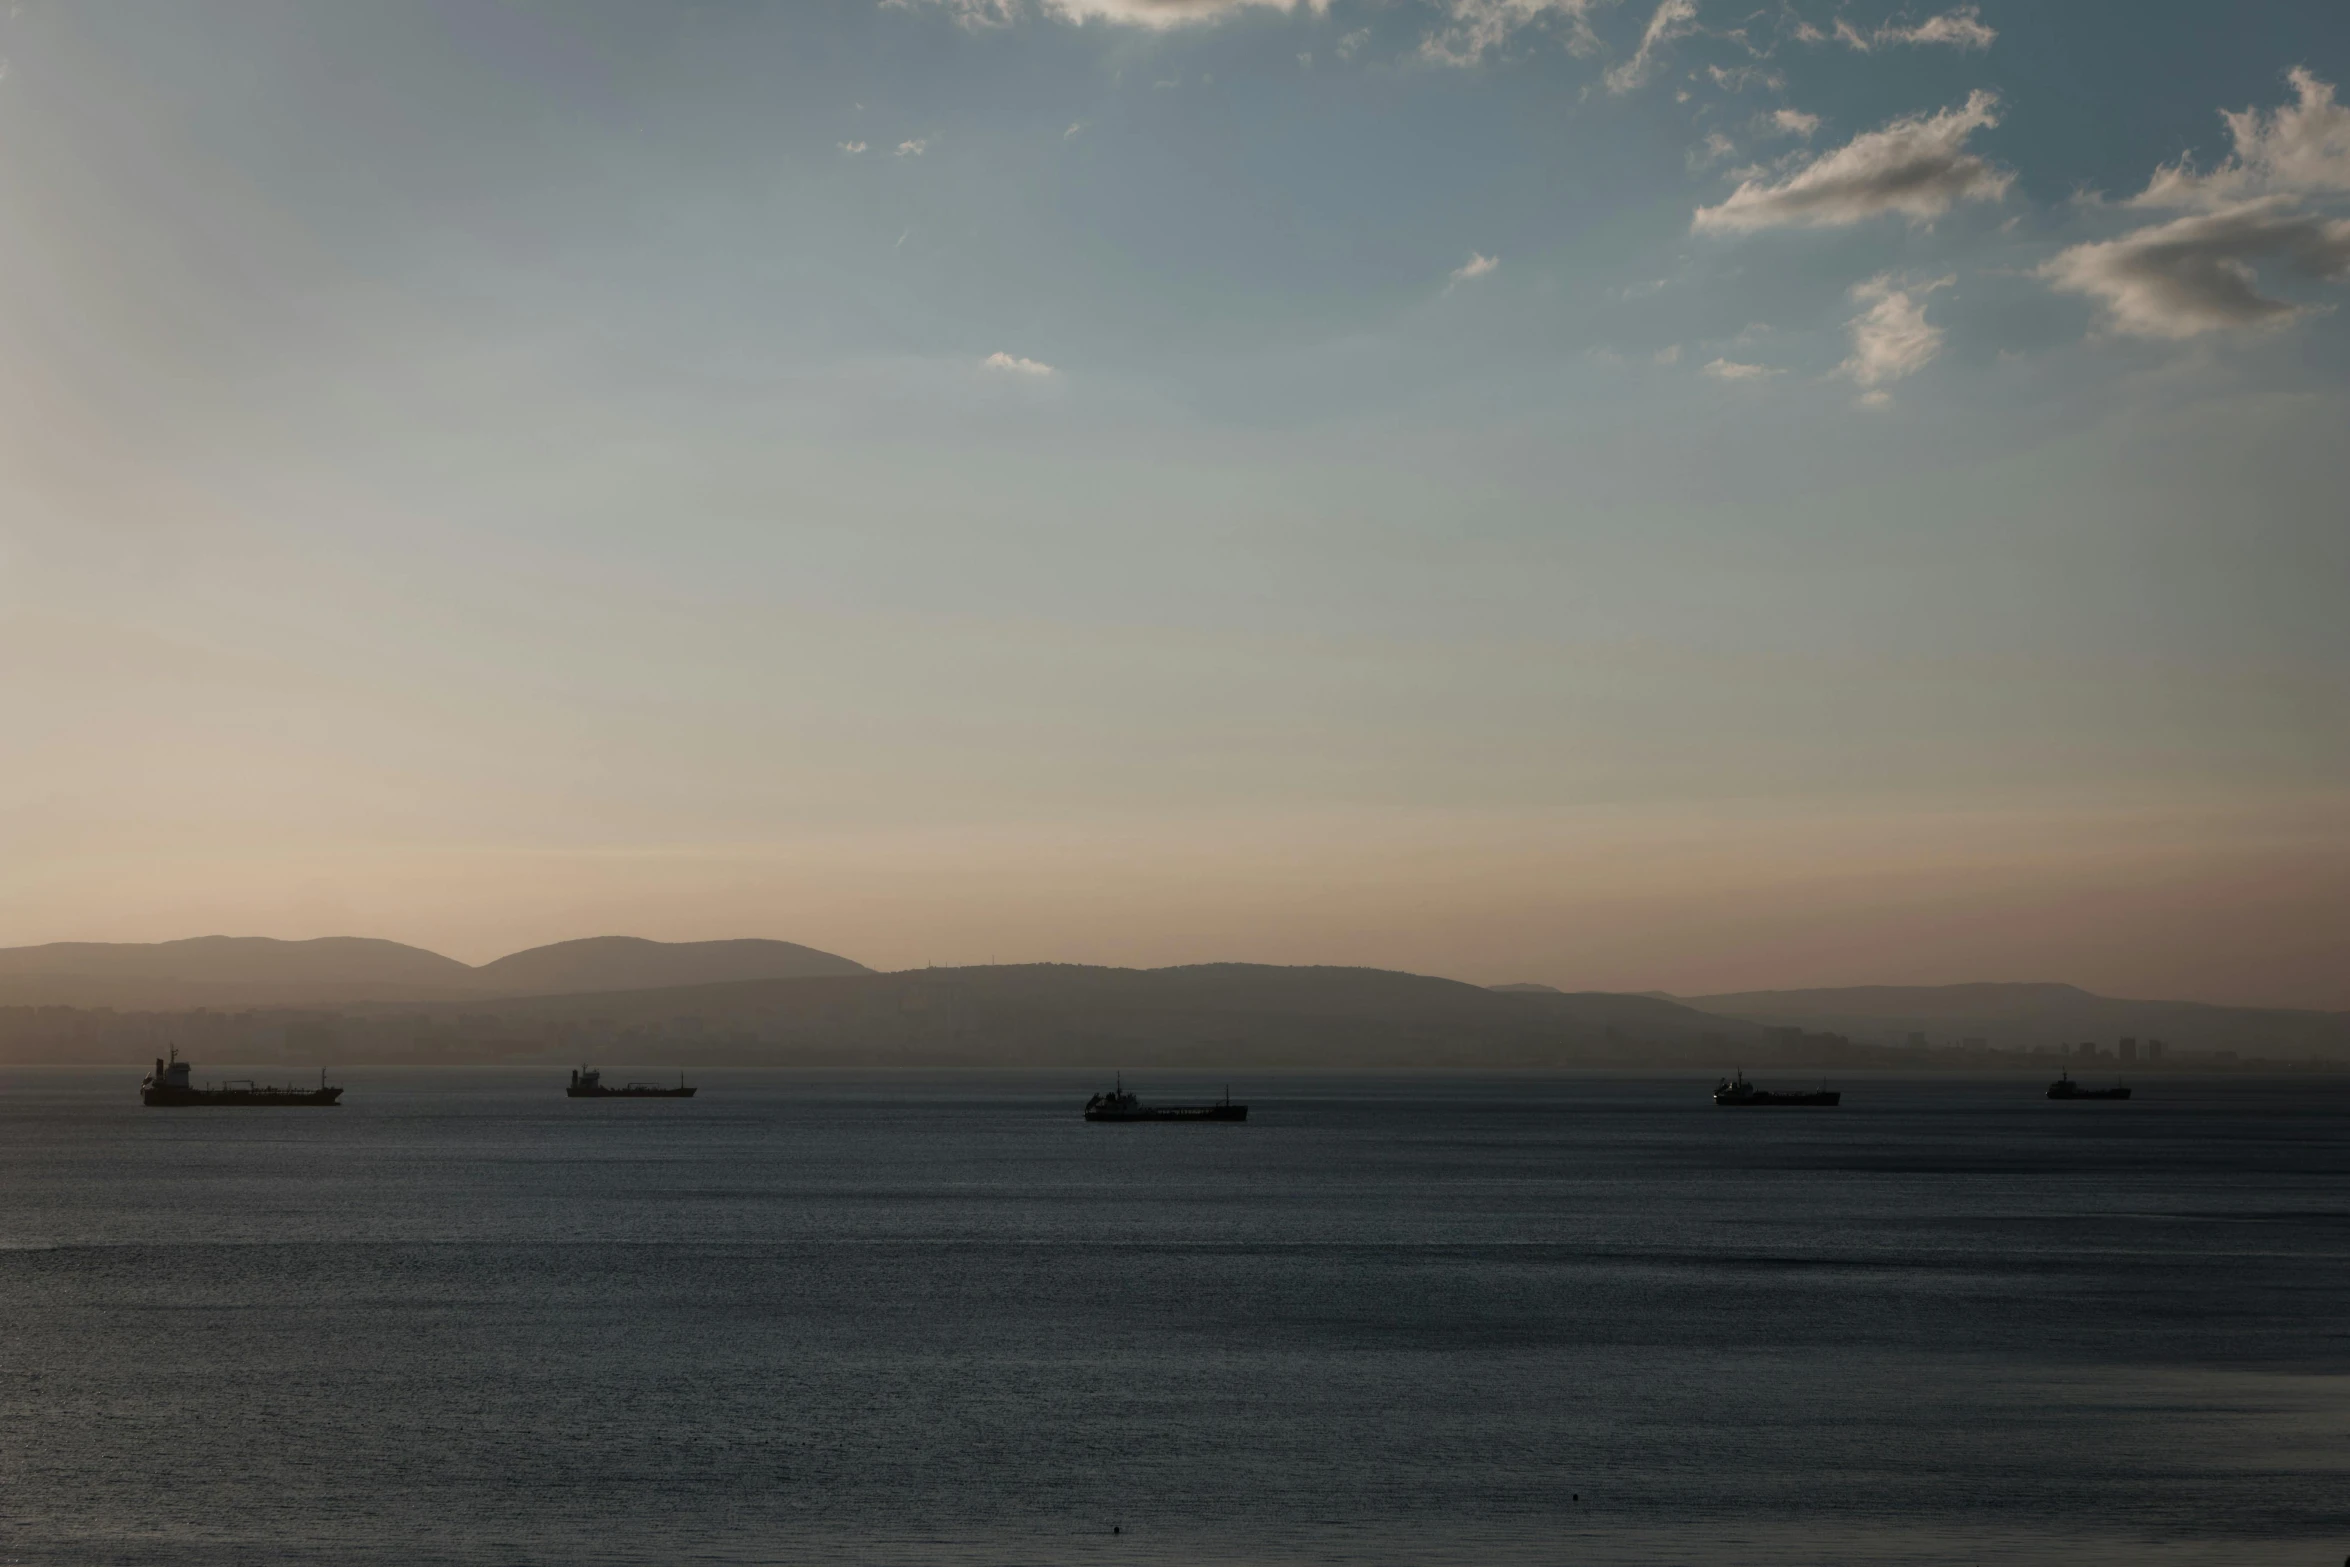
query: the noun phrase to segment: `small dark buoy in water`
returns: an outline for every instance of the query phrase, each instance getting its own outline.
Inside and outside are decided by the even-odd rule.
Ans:
[[[1122,1533],[1122,1526],[1113,1524],[1113,1534],[1117,1535]],[[2346,1567],[2350,1567],[2350,1563],[2346,1563]]]

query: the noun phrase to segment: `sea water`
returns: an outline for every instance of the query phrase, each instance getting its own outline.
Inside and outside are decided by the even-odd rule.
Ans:
[[[693,1101],[568,1102],[561,1071],[352,1069],[338,1110],[143,1110],[132,1072],[0,1072],[0,1560],[69,1563],[2326,1563],[2350,1552],[2350,1081],[2154,1077],[2127,1104],[2049,1104],[2038,1080],[1845,1076],[1839,1110],[1715,1110],[1697,1078],[1234,1076],[1247,1125],[1086,1125],[1083,1075],[707,1073]],[[1206,1098],[1223,1083],[1129,1074],[1146,1099]]]

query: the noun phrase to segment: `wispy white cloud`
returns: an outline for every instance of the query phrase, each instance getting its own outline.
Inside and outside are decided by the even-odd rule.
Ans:
[[[1752,63],[1731,67],[1711,63],[1704,67],[1704,75],[1720,90],[1733,93],[1745,91],[1748,87],[1758,87],[1774,91],[1785,88],[1785,78],[1777,72]]]
[[[1484,277],[1496,270],[1500,264],[1498,258],[1472,252],[1469,260],[1450,273],[1448,286],[1454,286]]]
[[[1915,45],[1943,45],[1962,49],[1988,49],[1997,39],[1997,31],[1981,21],[1978,7],[1969,5],[1905,29],[1881,30],[1881,36],[1889,35],[1895,41]]]
[[[949,12],[966,27],[1008,26],[1022,18],[1023,8],[1018,0],[879,0],[885,9],[912,9],[919,3],[926,3]]]
[[[2188,161],[2158,168],[2146,191],[2133,200],[2136,205],[2171,207],[2214,206],[2260,196],[2283,194],[2306,196],[2350,194],[2350,107],[2337,103],[2334,87],[2298,66],[2287,73],[2297,101],[2264,114],[2257,107],[2222,115],[2232,140],[2232,155],[2210,171],[2196,171]]]
[[[1761,380],[1782,373],[1776,369],[1758,364],[1734,361],[1724,358],[1717,358],[1704,365],[1702,373],[1719,380],[1731,382],[1748,382]]]
[[[1008,26],[1032,14],[1070,23],[1102,22],[1158,29],[1212,21],[1245,8],[1323,13],[1329,0],[881,0],[885,6],[902,7],[925,4],[945,9],[965,25],[976,28]]]
[[[2097,299],[2111,328],[2136,335],[2178,339],[2216,330],[2275,327],[2303,313],[2306,308],[2261,293],[2254,262],[2274,261],[2308,278],[2336,282],[2350,280],[2350,220],[2325,220],[2302,211],[2291,197],[2274,196],[2137,230],[2113,240],[2070,247],[2043,265],[2039,274],[2056,288]]]
[[[1445,26],[1422,41],[1421,56],[1429,61],[1459,66],[1474,65],[1502,47],[1522,31],[1539,25],[1563,28],[1569,52],[1587,56],[1601,47],[1589,19],[1592,13],[1612,0],[1447,0]]]
[[[989,371],[1036,379],[1050,378],[1057,374],[1055,367],[1040,361],[999,351],[988,356],[983,362],[983,368]]]
[[[1965,149],[1972,132],[1998,124],[1998,97],[1978,90],[1960,107],[1929,116],[1898,119],[1813,160],[1775,183],[1760,177],[1743,181],[1723,204],[1696,211],[1692,227],[1699,231],[1748,231],[1779,227],[1839,226],[1896,213],[1918,222],[1940,216],[1961,201],[1998,201],[2005,196],[2015,176]]]
[[[847,155],[854,155],[861,154],[868,150],[868,144],[863,141],[843,141],[838,144],[839,151]]]
[[[1819,115],[1791,108],[1782,108],[1773,112],[1768,119],[1770,126],[1781,134],[1808,140],[1818,129],[1822,122]]]
[[[878,0],[885,8],[940,8],[971,29],[1007,27],[1025,20],[1111,24],[1158,30],[1215,22],[1251,10],[1325,16],[1332,0]],[[1420,56],[1428,61],[1457,66],[1476,65],[1526,33],[1545,30],[1562,35],[1571,54],[1596,54],[1601,46],[1589,19],[1618,0],[1426,0],[1441,20],[1421,41]],[[1606,73],[1611,90],[1626,91],[1648,80],[1658,63],[1658,51],[1673,38],[1693,29],[1697,0],[1662,0],[1633,56]],[[1342,34],[1334,47],[1339,59],[1352,59],[1373,36],[1368,27]]]
[[[2233,146],[2228,158],[2206,171],[2185,160],[2158,168],[2132,207],[2188,209],[2189,215],[2062,251],[2039,270],[2051,286],[2098,300],[2109,329],[2141,336],[2179,339],[2215,331],[2273,329],[2312,309],[2263,292],[2258,267],[2264,263],[2311,280],[2350,282],[2350,220],[2324,216],[2324,203],[2350,195],[2350,109],[2337,103],[2334,88],[2303,67],[2287,73],[2296,101],[2265,112],[2255,107],[2223,115]]]
[[[1969,4],[1914,24],[1890,21],[1865,32],[1842,17],[1835,22],[1832,37],[1847,47],[1863,53],[1885,46],[1941,46],[1967,50],[1987,49],[1997,38],[1996,31],[1980,19],[1979,7]],[[1814,40],[1825,37],[1814,27],[1798,35]]]
[[[1607,70],[1603,76],[1604,85],[1610,93],[1626,93],[1645,85],[1658,67],[1662,50],[1674,40],[1695,29],[1697,12],[1695,0],[1660,0],[1632,56]]]
[[[1946,334],[1925,319],[1923,295],[1955,284],[1955,277],[1945,277],[1921,286],[1898,286],[1889,273],[1853,287],[1850,297],[1867,307],[1848,323],[1853,349],[1838,371],[1864,388],[1865,400],[1878,407],[1891,400],[1886,386],[1916,373],[1940,355]]]
[[[900,143],[893,154],[899,157],[920,157],[927,151],[930,142],[926,139],[910,139]]]

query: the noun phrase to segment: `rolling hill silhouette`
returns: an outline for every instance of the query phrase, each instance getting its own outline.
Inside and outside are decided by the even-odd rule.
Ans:
[[[1553,1065],[1613,1055],[1639,1059],[1660,1046],[1702,1054],[1758,1047],[1764,1030],[1649,997],[1603,993],[1506,993],[1447,979],[1374,969],[1224,963],[1145,970],[1055,964],[951,968],[515,998],[491,1004],[495,1032],[511,1041],[577,1041],[566,1048],[634,1051],[639,1059],[776,1060],[859,1065],[1281,1065],[1311,1067],[1496,1067]],[[406,1018],[451,1025],[463,1007],[438,1004],[389,1009],[363,1026],[376,1037],[398,1036]]]
[[[1718,1015],[1770,1025],[1840,1033],[1862,1041],[1899,1044],[1918,1033],[1937,1046],[1975,1037],[1993,1048],[2010,1049],[2094,1041],[2110,1048],[2118,1037],[2159,1038],[2174,1046],[2286,1057],[2350,1055],[2350,1014],[2104,997],[2068,984],[2042,983],[1974,983],[1940,986],[1880,986],[1732,993],[1678,998],[1686,1005]]]
[[[1691,998],[1559,990],[1533,983],[1488,987],[1387,970],[1222,963],[1147,970],[1049,964],[877,973],[838,955],[774,939],[668,943],[624,936],[557,942],[473,967],[422,949],[382,940],[207,937],[154,944],[65,943],[0,950],[0,1059],[74,1060],[136,1038],[135,1059],[157,1038],[205,1048],[212,1060],[245,1049],[362,1060],[489,1061],[556,1051],[700,1061],[976,1065],[1053,1064],[1488,1067],[1600,1064],[1767,1065],[1774,1061],[1893,1065],[1925,1059],[1900,1047],[1919,1033],[1939,1047],[1977,1038],[2006,1051],[2134,1035],[2195,1053],[2230,1050],[2265,1059],[2350,1058],[2350,1015],[2113,999],[2061,984],[1994,984],[1735,993]]]
[[[509,955],[477,968],[423,949],[385,940],[347,937],[292,941],[255,937],[211,936],[159,943],[60,943],[0,950],[0,1005],[133,1009],[318,1005],[483,998],[871,972],[854,961],[788,942],[761,940],[665,943],[629,937],[602,937],[554,944]]]
[[[729,982],[870,974],[871,970],[849,959],[789,942],[753,939],[666,943],[631,937],[609,936],[563,942],[511,954],[471,971],[477,988],[500,995],[550,995],[597,991],[625,991]]]
[[[427,950],[385,940],[345,937],[292,941],[255,937],[207,936],[150,944],[73,942],[0,949],[0,1004],[131,1008],[439,998],[469,994],[473,968]]]

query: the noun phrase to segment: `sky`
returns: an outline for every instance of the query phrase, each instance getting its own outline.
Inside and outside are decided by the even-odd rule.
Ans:
[[[1615,991],[2050,979],[2115,993],[2350,1010],[2350,8],[2332,3],[1513,0],[23,0],[0,37],[0,942],[383,935],[469,959],[594,933],[795,939],[882,967],[1019,961],[1347,963]]]

